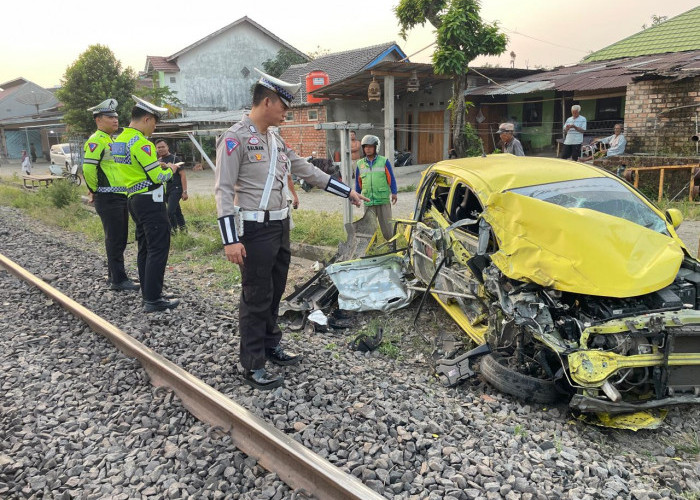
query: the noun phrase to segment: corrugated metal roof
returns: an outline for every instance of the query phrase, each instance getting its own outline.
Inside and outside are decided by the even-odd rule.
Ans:
[[[626,87],[631,82],[636,79],[664,76],[684,78],[700,72],[700,50],[685,52],[653,55],[607,61],[602,64],[598,61],[547,71],[513,80],[467,90],[465,96],[523,94],[545,90],[568,91],[591,91]]]
[[[700,5],[684,13],[650,28],[644,30],[595,52],[584,58],[584,62],[618,59],[622,57],[631,57],[655,54],[696,50],[700,49]]]

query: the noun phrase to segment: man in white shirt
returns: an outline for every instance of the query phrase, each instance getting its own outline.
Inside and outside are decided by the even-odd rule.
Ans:
[[[574,161],[578,161],[581,152],[581,148],[587,123],[586,118],[580,115],[581,106],[575,104],[571,109],[572,116],[567,119],[564,125],[563,130],[565,136],[561,158],[566,159],[570,158]]]

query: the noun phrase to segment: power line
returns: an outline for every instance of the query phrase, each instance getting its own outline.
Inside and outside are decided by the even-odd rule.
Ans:
[[[555,46],[588,54],[589,52],[588,50],[584,50],[579,48],[575,48],[540,39],[520,32],[519,31],[510,29],[504,26],[500,26],[505,30],[514,34],[520,35],[540,42]]]

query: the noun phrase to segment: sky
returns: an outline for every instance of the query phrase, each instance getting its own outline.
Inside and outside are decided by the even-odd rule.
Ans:
[[[0,83],[22,77],[45,87],[59,86],[66,69],[92,44],[108,45],[123,66],[143,71],[147,55],[169,56],[246,15],[289,44],[306,53],[325,51],[335,52],[396,41],[413,62],[430,62],[432,47],[422,50],[435,41],[434,28],[428,24],[410,31],[405,41],[400,38],[398,25],[393,9],[399,0],[356,0],[352,2],[322,2],[311,0],[251,2],[211,0],[156,2],[99,2],[27,0],[12,3],[12,18],[6,15],[0,34]],[[488,22],[497,22],[509,40],[506,52],[499,57],[477,58],[471,66],[488,64],[509,67],[511,51],[516,53],[515,68],[551,67],[575,64],[588,54],[640,31],[644,24],[650,25],[652,15],[673,17],[697,6],[698,0],[583,0],[577,1],[539,0],[503,1],[481,0],[481,17]],[[112,13],[107,7],[111,3],[115,8]]]

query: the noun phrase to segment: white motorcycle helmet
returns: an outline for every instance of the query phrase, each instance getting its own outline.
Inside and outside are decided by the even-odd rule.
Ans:
[[[369,146],[375,146],[375,154],[379,154],[380,142],[378,137],[374,135],[365,135],[361,141],[361,146],[362,152],[366,155],[364,151],[364,146],[368,145]]]

